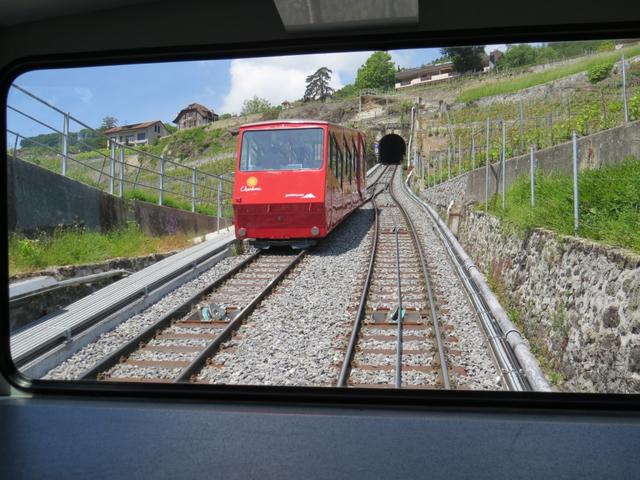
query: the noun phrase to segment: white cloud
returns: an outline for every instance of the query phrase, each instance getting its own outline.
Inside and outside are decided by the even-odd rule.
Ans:
[[[75,86],[74,91],[79,97],[83,104],[89,104],[93,98],[93,93],[91,89],[84,87],[76,87]]]
[[[220,111],[224,113],[239,112],[244,101],[251,98],[255,95],[266,99],[276,105],[285,100],[292,101],[303,97],[306,85],[306,77],[314,72],[319,68],[325,66],[333,71],[330,86],[335,89],[341,88],[345,83],[354,77],[357,70],[373,52],[352,52],[348,53],[319,54],[232,60],[230,68],[230,76],[231,84],[230,91],[225,97]]]

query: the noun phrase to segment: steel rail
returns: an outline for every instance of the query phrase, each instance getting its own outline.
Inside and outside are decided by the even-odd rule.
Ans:
[[[378,248],[379,230],[379,214],[375,199],[383,190],[373,194],[368,201],[372,202],[374,214],[374,228],[371,251],[367,272],[364,283],[354,324],[337,384],[336,387],[345,387],[350,374],[351,364],[355,354],[355,350],[365,314],[366,304],[373,273]],[[376,186],[388,172],[390,166],[385,166],[381,173],[372,185],[368,186],[367,188]]]
[[[210,251],[204,242],[202,245],[180,252],[149,267],[151,271],[143,279],[141,271],[108,286],[72,304],[78,308],[53,317],[50,322],[45,322],[36,325],[32,328],[17,332],[11,337],[11,350],[14,364],[19,367],[34,361],[53,349],[105,319],[146,298],[165,285],[190,273],[223,251],[228,245],[224,243]],[[179,267],[165,271],[166,266],[178,263]]]
[[[401,280],[400,259],[399,236],[399,228],[396,224],[395,229],[396,257],[397,283],[398,309],[397,312],[397,327],[396,350],[396,379],[395,377],[396,384],[396,388],[401,388],[402,384],[402,295]]]
[[[188,299],[165,314],[133,338],[114,351],[109,354],[92,367],[84,372],[78,379],[85,380],[96,379],[100,373],[105,371],[114,366],[119,362],[122,357],[127,356],[139,348],[139,344],[151,340],[154,336],[157,330],[168,327],[172,321],[182,316],[188,312],[193,304],[195,304],[250,263],[254,261],[262,252],[258,251],[244,260],[224,274],[208,285],[199,290]]]
[[[406,210],[398,200],[394,193],[393,186],[393,180],[397,171],[395,169],[391,182],[390,196],[395,201],[403,215],[411,231],[416,250],[420,258],[420,262],[427,291],[435,339],[438,351],[438,356],[440,363],[442,380],[444,389],[450,389],[451,387],[448,371],[447,362],[444,350],[444,345],[436,311],[432,288],[426,260],[424,254],[421,242],[414,224]]]
[[[374,214],[374,228],[371,251],[367,273],[361,295],[354,325],[337,384],[337,387],[345,387],[350,373],[351,363],[353,360],[355,349],[365,313],[366,302],[372,278],[376,255],[378,242],[379,216],[377,207],[374,196],[370,201],[372,202]]]
[[[490,345],[490,350],[496,361],[503,382],[510,390],[519,391],[552,391],[536,360],[522,340],[522,335],[509,321],[504,311],[486,285],[486,282],[479,272],[474,263],[468,257],[462,258],[458,252],[461,248],[457,242],[443,224],[435,212],[412,192],[403,182],[404,190],[409,196],[432,220],[436,227],[435,229],[448,254],[455,271],[465,287],[467,293],[475,307],[478,314],[481,326]]]
[[[191,381],[191,378],[206,365],[207,360],[216,352],[222,343],[230,338],[232,334],[253,311],[256,307],[281,281],[306,254],[308,250],[302,250],[286,265],[276,277],[272,279],[266,287],[247,305],[241,310],[225,328],[191,363],[189,366],[185,367],[179,375],[174,379],[173,383],[183,383]]]

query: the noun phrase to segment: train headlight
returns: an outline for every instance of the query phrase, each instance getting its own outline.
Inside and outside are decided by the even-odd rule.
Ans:
[[[311,232],[312,236],[316,236],[319,235],[320,232],[318,227],[316,226],[315,226],[311,228]]]
[[[238,236],[241,237],[245,237],[247,232],[246,233],[246,228],[242,227],[238,229]]]

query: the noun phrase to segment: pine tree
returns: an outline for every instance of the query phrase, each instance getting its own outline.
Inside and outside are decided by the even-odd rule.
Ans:
[[[306,78],[307,86],[304,95],[304,99],[305,101],[318,99],[323,100],[333,95],[334,89],[328,86],[333,71],[326,67],[321,67],[314,73]]]

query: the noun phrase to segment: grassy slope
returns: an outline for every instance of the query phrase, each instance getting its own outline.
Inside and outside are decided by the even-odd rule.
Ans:
[[[629,58],[640,54],[640,45],[613,52],[599,55],[582,60],[572,64],[566,65],[513,79],[499,81],[489,84],[464,90],[456,100],[460,102],[471,102],[481,98],[495,95],[512,93],[527,88],[538,85],[581,72],[586,71],[597,65],[613,63],[620,59],[622,54]]]
[[[640,159],[628,159],[620,165],[581,172],[579,176],[580,206],[580,226],[577,235],[611,245],[627,248],[640,253]],[[509,224],[523,230],[539,227],[547,228],[563,234],[574,235],[573,216],[573,190],[571,176],[558,174],[546,175],[538,174],[536,178],[536,207],[532,209],[530,205],[530,190],[529,179],[525,176],[518,180],[507,192],[507,208],[503,211],[497,203],[492,207],[492,212],[503,219]]]
[[[158,238],[151,237],[145,234],[137,226],[130,226],[124,229],[118,230],[105,234],[72,229],[58,230],[51,236],[44,235],[36,239],[28,239],[18,235],[12,235],[9,240],[9,274],[13,275],[17,273],[37,270],[51,266],[80,264],[97,262],[118,257],[127,257],[143,255],[182,248],[188,245],[186,236],[175,235]]]

